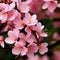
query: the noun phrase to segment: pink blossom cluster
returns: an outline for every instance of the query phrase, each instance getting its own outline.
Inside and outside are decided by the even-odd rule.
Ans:
[[[40,54],[45,54],[48,50],[47,45],[48,47],[48,43],[44,42],[41,43],[41,42],[43,38],[48,36],[48,34],[44,32],[44,25],[41,24],[41,22],[38,22],[37,17],[37,15],[35,14],[31,15],[29,12],[30,8],[30,3],[31,5],[32,0],[23,1],[23,2],[20,0],[11,0],[11,4],[9,1],[10,0],[7,0],[6,3],[0,3],[0,24],[6,24],[6,27],[0,32],[7,32],[7,37],[4,37],[2,34],[0,37],[0,44],[4,49],[4,42],[8,44],[13,44],[14,46],[12,49],[12,53],[15,55],[19,55],[19,54],[23,56],[26,55],[29,57],[34,56],[34,52],[35,53],[39,51]]]

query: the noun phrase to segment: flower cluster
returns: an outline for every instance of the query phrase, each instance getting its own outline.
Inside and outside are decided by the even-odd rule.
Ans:
[[[44,30],[44,25],[42,25],[42,23],[38,21],[38,16],[37,18],[38,13],[40,13],[39,11],[43,10],[41,9],[46,9],[48,10],[47,15],[49,11],[51,13],[57,8],[55,7],[59,7],[60,9],[60,3],[57,2],[57,0],[56,1],[54,0],[34,0],[36,1],[32,0],[28,0],[24,1],[20,0],[7,0],[6,2],[4,1],[0,3],[0,25],[6,24],[4,25],[6,25],[5,28],[0,31],[1,35],[0,33],[0,44],[4,49],[4,42],[8,44],[12,44],[15,46],[12,48],[12,52],[14,55],[18,55],[20,54],[21,56],[28,55],[26,56],[31,57],[35,55],[33,54],[39,52],[41,54],[46,54],[44,53],[48,52],[48,47],[47,49],[48,43],[42,41],[42,39],[47,37],[48,35]],[[3,35],[2,34],[3,32],[7,32],[6,37]],[[33,14],[30,13],[35,13]]]
[[[25,13],[25,15],[22,20],[21,15],[22,14],[18,14],[17,18],[14,19],[16,20],[10,21],[13,23],[14,27],[10,30],[8,32],[8,37],[5,38],[5,42],[8,44],[14,44],[14,46],[12,50],[12,53],[16,55],[17,55],[21,54],[22,56],[25,55],[29,56],[29,57],[33,55],[34,53],[38,52],[38,49],[40,53],[43,54],[47,52],[48,50],[47,46],[49,45],[46,43],[40,43],[42,44],[38,43],[41,42],[38,40],[42,40],[39,38],[47,37],[48,35],[43,31],[44,27],[44,25],[42,25],[39,21],[38,23],[37,17],[34,13],[34,15],[32,15],[29,13]],[[8,20],[8,22],[9,22],[9,21]]]

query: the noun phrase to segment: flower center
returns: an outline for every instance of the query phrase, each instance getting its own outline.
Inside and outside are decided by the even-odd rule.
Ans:
[[[29,17],[29,23],[33,22],[32,21],[31,17],[30,19]]]

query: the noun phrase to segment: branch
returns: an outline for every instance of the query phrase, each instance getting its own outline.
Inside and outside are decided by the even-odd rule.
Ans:
[[[51,49],[58,45],[60,45],[60,40],[57,41],[57,42],[53,44],[48,46],[49,49]]]

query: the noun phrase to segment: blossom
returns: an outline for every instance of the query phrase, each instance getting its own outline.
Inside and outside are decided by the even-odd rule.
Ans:
[[[0,3],[0,19],[2,23],[6,22],[7,16],[7,15],[6,12],[5,14],[7,5],[3,3]]]
[[[7,21],[9,22],[10,21],[14,21],[17,17],[18,15],[19,17],[19,12],[16,10],[14,9],[8,12],[7,13],[8,16]]]
[[[23,22],[22,18],[21,20],[21,15],[19,13],[18,15],[13,22],[15,26],[16,29],[23,29],[25,25]]]
[[[11,9],[12,11],[15,6],[15,3],[14,2],[9,5],[4,3],[0,3],[0,19],[2,23],[5,23],[8,17],[7,12],[11,11]]]
[[[47,7],[49,11],[52,12],[56,9],[58,3],[57,0],[44,0],[45,3],[43,4],[42,9],[47,9]]]
[[[37,16],[35,14],[31,16],[29,13],[26,13],[24,19],[23,18],[24,23],[28,26],[32,26],[36,24],[37,24],[38,20],[37,22]]]
[[[1,14],[5,13],[6,12],[13,10],[14,6],[15,8],[15,3],[13,2],[10,4],[0,3],[0,8],[1,6],[0,10],[1,8]]]
[[[33,29],[34,32],[35,26],[27,26],[25,29],[25,30],[27,34],[27,36],[29,36],[33,33],[31,33]]]
[[[25,40],[29,43],[32,43],[36,41],[35,37],[32,33],[29,37],[27,35],[27,40]]]
[[[37,44],[33,43],[32,43],[28,45],[28,49],[27,56],[30,57],[34,55],[34,52],[35,54],[38,50],[38,48]]]
[[[21,41],[28,42],[28,43],[32,43],[36,40],[34,36],[35,35],[32,35],[28,36],[23,33],[20,33],[19,36]]]
[[[27,13],[28,12],[30,8],[29,3],[30,5],[31,0],[28,0],[23,2],[20,0],[14,0],[17,4],[17,8],[23,13]]]
[[[32,0],[32,2],[30,4],[30,12],[35,13],[39,13],[37,12],[41,11],[42,3],[43,5],[43,0]]]
[[[38,23],[37,24],[35,28],[36,34],[39,39],[39,35],[41,37],[47,37],[48,36],[44,31],[43,33],[44,24],[43,26],[40,22]]]
[[[25,45],[26,43],[26,39],[27,41],[26,35],[24,33],[20,33],[19,35],[20,41],[24,43]]]
[[[7,19],[7,14],[2,14],[4,15],[0,15],[0,19],[1,23],[5,23]]]
[[[24,46],[25,45],[20,42],[16,42],[14,48],[13,47],[12,52],[14,55],[18,55],[21,54],[22,56],[26,55],[28,49]]]
[[[8,31],[8,36],[5,40],[6,43],[11,44],[15,43],[17,40],[19,36],[19,30],[15,29],[13,31],[11,30]]]
[[[15,2],[10,3],[12,4],[7,4],[6,11],[7,12],[8,10],[8,12],[14,9],[12,8],[15,8]]]
[[[4,49],[4,40],[3,36],[0,36],[0,44]]]
[[[48,47],[47,49],[48,44],[46,43],[41,43],[39,46],[39,53],[42,54],[46,54],[44,53],[48,52]]]

